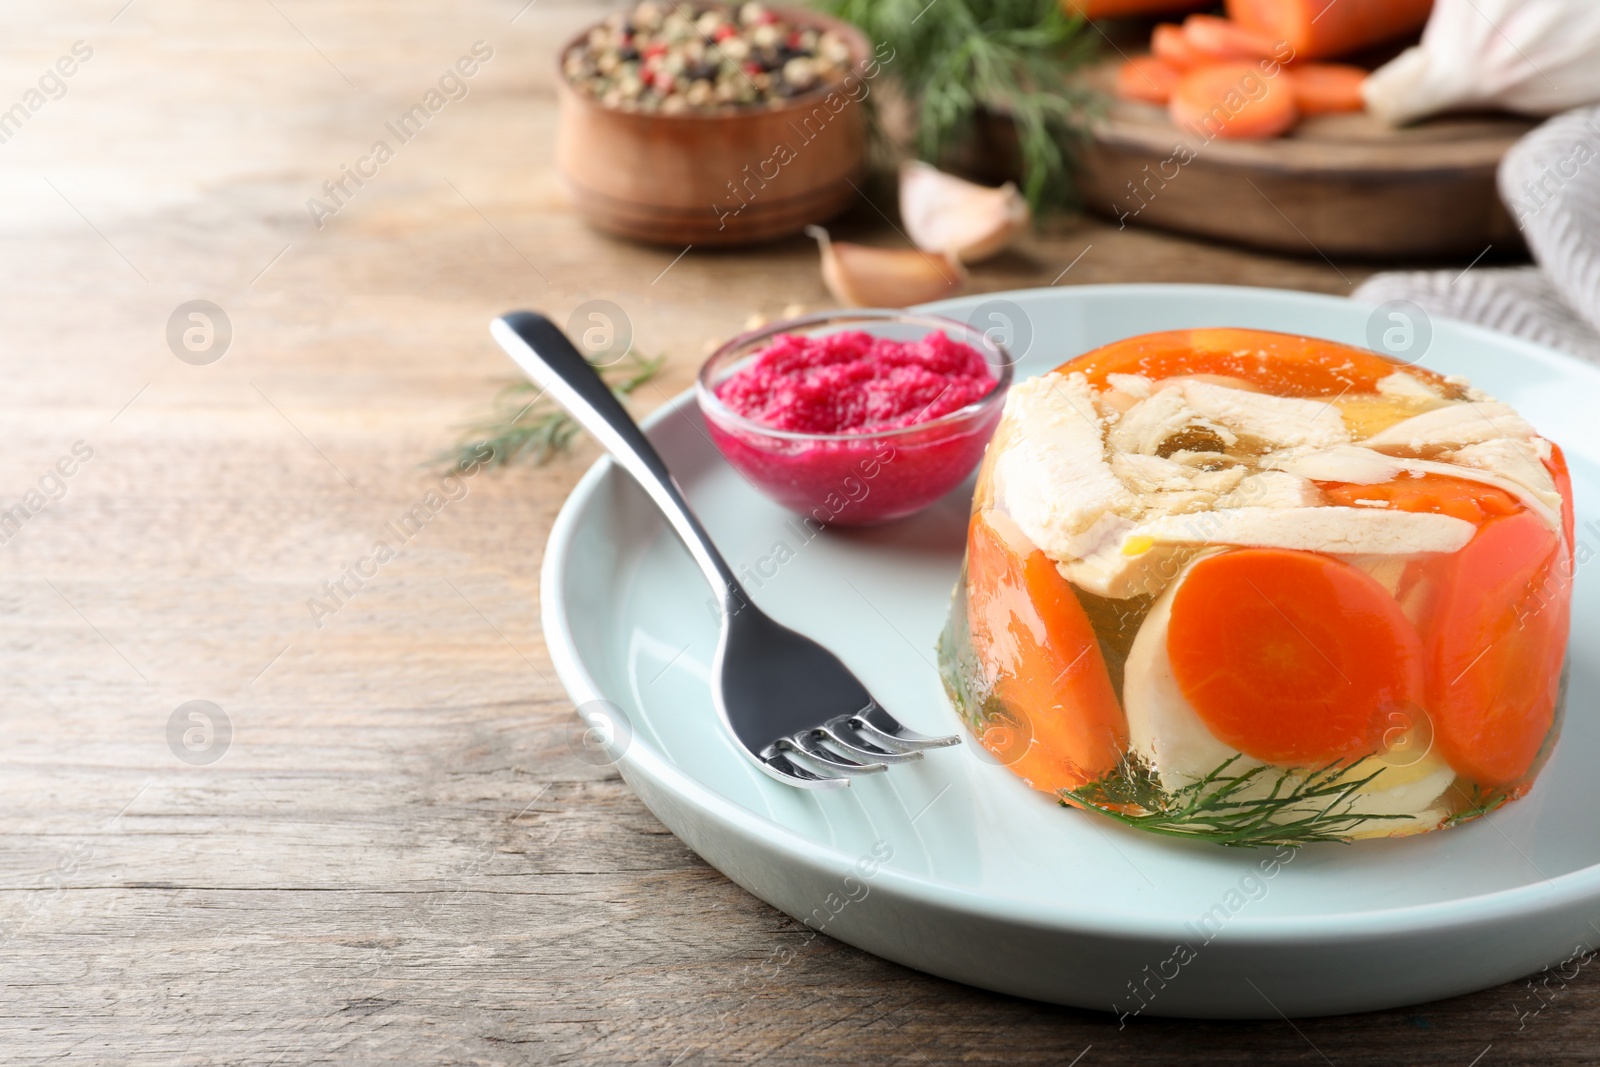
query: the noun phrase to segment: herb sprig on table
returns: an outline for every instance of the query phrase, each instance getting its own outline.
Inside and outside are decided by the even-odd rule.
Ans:
[[[1058,0],[819,0],[820,7],[858,26],[876,45],[888,44],[894,56],[884,63],[884,73],[898,81],[915,112],[915,152],[934,164],[972,135],[983,112],[990,111],[1009,118],[1015,126],[1021,155],[1023,191],[1035,211],[1071,200],[1069,145],[1081,134],[1086,111],[1094,105],[1095,93],[1075,82],[1072,74],[1096,52],[1091,32],[1080,17],[1066,14]]]
[[[515,381],[499,391],[494,415],[465,427],[457,446],[435,457],[439,463],[453,465],[481,463],[489,467],[505,466],[526,458],[541,466],[557,455],[567,452],[581,429],[564,410],[546,396],[541,386],[528,381]],[[645,358],[630,350],[622,359],[609,365],[593,363],[619,400],[623,400],[660,373],[666,357]]]

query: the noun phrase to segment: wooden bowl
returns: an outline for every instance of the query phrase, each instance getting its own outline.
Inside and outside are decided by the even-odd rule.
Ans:
[[[734,246],[788,236],[834,216],[850,203],[865,172],[867,129],[864,101],[871,88],[868,40],[852,25],[811,11],[775,9],[789,24],[836,32],[848,42],[853,62],[846,81],[817,89],[773,107],[759,106],[713,112],[668,115],[610,108],[570,85],[560,65],[570,49],[587,38],[587,30],[563,47],[556,58],[560,116],[556,148],[557,171],[578,211],[596,228],[626,238],[667,245]]]

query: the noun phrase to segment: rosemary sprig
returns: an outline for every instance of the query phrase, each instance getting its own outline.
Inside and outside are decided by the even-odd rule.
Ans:
[[[507,384],[496,397],[494,416],[465,426],[457,446],[436,456],[436,462],[460,469],[477,464],[492,467],[509,465],[528,457],[537,466],[568,450],[580,429],[566,412],[544,395],[544,389],[532,382],[521,380]],[[645,358],[630,350],[622,359],[608,366],[594,365],[621,401],[659,374],[666,357]]]
[[[980,115],[987,111],[1010,119],[1016,131],[1021,156],[1023,192],[1036,212],[1071,202],[1069,144],[1082,136],[1085,116],[1099,98],[1072,78],[1074,70],[1092,57],[1096,49],[1079,16],[1067,14],[1058,0],[839,0],[818,0],[820,6],[857,25],[874,43],[894,49],[882,68],[900,84],[915,111],[915,152],[934,164],[973,134]]]
[[[1397,815],[1372,815],[1350,812],[1349,804],[1355,794],[1380,774],[1382,769],[1358,780],[1347,780],[1348,765],[1336,763],[1313,771],[1281,770],[1265,795],[1247,796],[1244,791],[1254,782],[1266,783],[1272,770],[1259,764],[1232,776],[1226,772],[1241,756],[1232,757],[1201,779],[1167,793],[1151,769],[1133,759],[1105,778],[1074,790],[1063,790],[1064,797],[1140,830],[1171,836],[1199,838],[1227,846],[1290,846],[1344,840],[1350,832],[1369,820],[1404,818]]]

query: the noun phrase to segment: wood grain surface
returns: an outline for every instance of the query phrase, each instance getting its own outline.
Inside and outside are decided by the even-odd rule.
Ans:
[[[0,577],[0,709],[0,1063],[204,1064],[1191,1063],[1549,1064],[1595,1062],[1600,989],[1587,968],[1444,1003],[1365,1017],[1229,1025],[1140,1019],[1121,1031],[1110,1016],[1007,999],[916,974],[827,940],[747,896],[669,836],[614,775],[577,758],[577,722],[550,669],[535,613],[540,549],[558,505],[593,455],[472,477],[405,538],[402,552],[315,619],[309,604],[440,483],[424,462],[486,406],[510,367],[485,334],[491,316],[524,305],[564,318],[585,299],[610,299],[626,309],[642,349],[671,357],[664,379],[639,397],[641,410],[686,386],[707,344],[788,305],[825,306],[813,244],[803,238],[736,255],[633,247],[591,233],[563,206],[552,169],[552,50],[601,9],[557,0],[322,2],[307,0],[26,0],[0,8],[0,111],[22,102],[0,149],[1,512]],[[1261,256],[1067,218],[1020,250],[974,271],[973,289],[1136,280],[1229,281],[1345,293],[1367,273],[1359,265]],[[207,364],[177,359],[166,335],[174,310],[198,298],[221,306],[233,332],[225,353]],[[385,131],[481,40],[494,54],[404,142]],[[901,240],[866,196],[841,231],[878,244]],[[198,699],[222,710],[195,753],[168,738],[200,726],[179,707]],[[322,186],[359,166],[371,175],[333,206]]]
[[[1211,138],[1206,130],[1180,130],[1159,106],[1118,99],[1096,124],[1092,144],[1086,149],[1080,187],[1085,205],[1095,212],[1130,225],[1150,226],[1270,251],[1303,254],[1309,243],[1331,256],[1362,256],[1402,262],[1422,257],[1471,257],[1489,246],[1521,250],[1521,233],[1500,199],[1495,178],[1501,158],[1536,122],[1512,116],[1450,116],[1396,131],[1364,113],[1308,116],[1288,136],[1260,141]]]

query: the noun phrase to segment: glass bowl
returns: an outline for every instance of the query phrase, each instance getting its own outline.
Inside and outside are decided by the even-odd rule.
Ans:
[[[1012,381],[1014,359],[1005,349],[973,326],[935,315],[900,311],[867,309],[818,314],[788,320],[733,338],[711,356],[700,371],[695,393],[712,439],[729,463],[776,503],[824,525],[871,525],[912,515],[957,487],[978,463],[1001,416],[1005,395]],[[912,341],[939,332],[982,353],[994,377],[994,387],[976,402],[934,419],[895,429],[861,433],[809,433],[780,430],[737,414],[717,397],[716,389],[782,334],[820,336],[854,329],[897,341]]]

